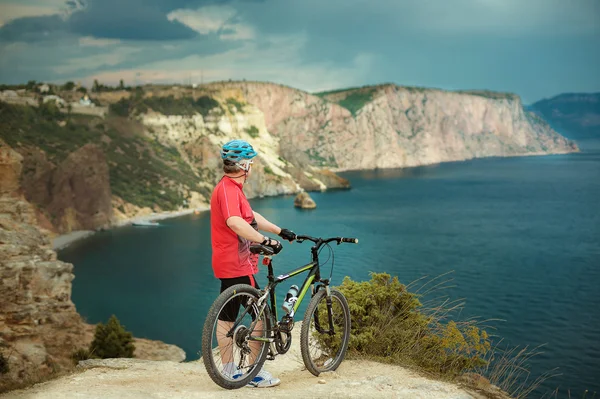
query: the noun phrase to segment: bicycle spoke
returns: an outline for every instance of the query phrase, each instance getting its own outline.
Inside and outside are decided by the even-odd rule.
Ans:
[[[325,293],[317,295],[307,310],[304,322],[309,324],[303,326],[301,341],[302,354],[305,364],[311,373],[317,375],[322,372],[334,370],[338,367],[345,355],[350,332],[349,311],[346,306],[342,295],[338,292],[331,294],[331,325],[329,320],[327,300]]]
[[[245,379],[253,371],[255,366],[264,359],[269,345],[268,341],[253,339],[252,338],[268,337],[266,329],[267,328],[266,313],[259,310],[255,304],[256,296],[241,290],[225,296],[213,313],[213,317],[206,327],[211,326],[207,344],[211,349],[210,354],[211,359],[209,363],[214,375],[210,375],[217,382],[224,380],[223,385],[237,383]]]

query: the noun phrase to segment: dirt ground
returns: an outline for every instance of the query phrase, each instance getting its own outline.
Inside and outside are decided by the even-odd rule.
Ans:
[[[4,399],[93,399],[201,398],[251,398],[256,397],[283,398],[358,398],[457,399],[481,399],[485,397],[450,383],[428,379],[402,367],[361,360],[345,360],[337,371],[323,374],[317,378],[305,370],[300,353],[298,339],[287,354],[278,356],[274,361],[267,361],[264,367],[281,380],[281,385],[273,388],[244,388],[230,391],[220,388],[209,378],[202,361],[179,363],[167,361],[162,362],[133,359],[118,359],[92,360],[81,363],[77,372],[24,390],[11,392],[0,396]]]

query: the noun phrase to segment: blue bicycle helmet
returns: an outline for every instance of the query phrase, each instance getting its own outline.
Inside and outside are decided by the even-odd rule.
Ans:
[[[238,162],[245,159],[249,160],[255,157],[257,154],[249,143],[243,140],[232,140],[225,144],[222,148],[221,152],[221,156],[223,160],[229,160],[237,163]]]

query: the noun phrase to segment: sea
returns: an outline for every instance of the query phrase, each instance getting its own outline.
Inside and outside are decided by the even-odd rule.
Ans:
[[[346,276],[356,281],[370,280],[370,273],[388,273],[416,290],[426,282],[438,288],[426,294],[463,304],[452,316],[457,319],[477,319],[491,335],[497,350],[529,353],[513,390],[523,384],[521,392],[541,377],[538,387],[527,397],[572,398],[600,396],[600,140],[579,141],[581,152],[561,155],[479,159],[404,169],[357,171],[341,174],[351,182],[352,189],[310,193],[318,207],[312,211],[293,208],[293,196],[270,197],[250,200],[253,209],[280,226],[302,234],[324,237],[339,236],[359,238],[359,244],[334,245],[321,253],[322,273],[338,286]],[[72,298],[79,312],[90,323],[106,322],[113,313],[134,336],[164,341],[185,349],[188,361],[200,358],[203,321],[210,306],[218,294],[219,284],[211,270],[210,220],[208,212],[161,221],[158,227],[123,227],[97,233],[60,251],[58,259],[75,264]],[[310,262],[310,243],[284,243],[284,250],[273,259],[276,275]],[[262,267],[257,281],[266,286],[266,270]],[[277,293],[283,299],[288,287],[281,285]],[[303,277],[298,277],[289,284],[300,284]]]

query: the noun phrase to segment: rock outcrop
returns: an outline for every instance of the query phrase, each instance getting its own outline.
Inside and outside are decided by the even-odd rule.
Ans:
[[[312,209],[316,208],[316,204],[309,194],[305,192],[302,192],[297,195],[294,200],[294,206],[299,208],[306,209]]]
[[[100,147],[91,143],[83,146],[70,154],[59,164],[55,165],[47,159],[46,154],[38,149],[29,149],[24,155],[22,182],[24,193],[27,200],[35,204],[47,214],[53,221],[53,225],[58,233],[67,233],[74,230],[90,230],[111,224],[112,216],[112,200],[108,166],[105,155]]]
[[[72,265],[57,260],[55,252],[50,249],[48,236],[38,229],[34,208],[16,193],[14,182],[20,175],[22,157],[7,146],[3,144],[0,169],[13,171],[13,175],[3,173],[4,177],[0,194],[0,349],[8,359],[12,377],[23,378],[31,371],[42,372],[49,372],[54,368],[68,365],[70,353],[83,342],[84,332],[84,325],[71,300]]]
[[[21,196],[19,181],[23,157],[4,143],[0,142],[0,218],[0,352],[8,361],[10,374],[3,377],[3,381],[25,378],[33,374],[38,377],[56,370],[72,367],[71,354],[77,349],[89,346],[92,339],[94,327],[84,323],[71,300],[71,283],[74,278],[73,265],[57,260],[56,253],[51,249],[49,235],[38,227],[35,208]],[[141,346],[137,356],[158,360],[165,359],[180,361],[186,357],[181,349],[157,341],[139,340],[135,343]],[[70,172],[76,176],[78,172]]]

